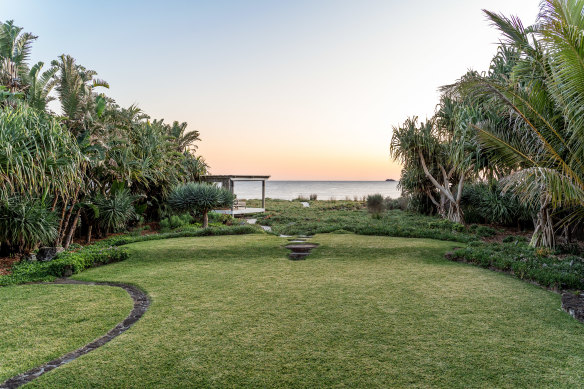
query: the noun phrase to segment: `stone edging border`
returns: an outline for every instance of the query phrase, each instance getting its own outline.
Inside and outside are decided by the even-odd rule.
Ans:
[[[102,346],[127,330],[143,316],[150,304],[150,300],[148,296],[135,286],[125,284],[109,282],[90,282],[67,279],[60,279],[48,284],[98,285],[103,286],[118,287],[123,289],[130,295],[134,302],[134,307],[128,316],[120,323],[119,323],[105,335],[78,349],[68,353],[63,356],[20,374],[0,383],[0,389],[12,389],[17,388],[32,381],[42,375],[54,369],[72,361]]]

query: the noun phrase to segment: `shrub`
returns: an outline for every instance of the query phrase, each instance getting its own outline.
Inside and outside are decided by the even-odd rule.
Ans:
[[[185,213],[181,215],[172,215],[168,217],[161,220],[160,225],[163,230],[176,229],[190,224],[195,220],[189,213]]]
[[[136,216],[133,204],[133,197],[126,188],[117,188],[114,186],[108,196],[100,195],[96,196],[94,203],[98,210],[97,222],[107,231],[119,231],[125,228],[129,221]]]
[[[56,239],[57,235],[57,216],[46,207],[43,203],[38,200],[19,196],[13,196],[7,199],[0,200],[0,242],[7,247],[9,251],[14,251],[26,253],[36,248],[40,244],[48,244]]]
[[[168,204],[174,211],[181,212],[190,212],[192,215],[201,214],[203,218],[203,228],[208,228],[208,212],[215,208],[224,207],[229,207],[233,204],[235,197],[229,190],[206,184],[194,183],[188,183],[176,187],[172,190],[168,198]]]
[[[310,200],[312,201],[316,201],[318,197],[318,195],[316,194],[311,194],[310,196]]]
[[[122,261],[129,257],[128,251],[122,248],[104,245],[105,244],[95,244],[97,245],[87,246],[78,251],[68,251],[58,255],[53,261],[49,262],[47,269],[48,275],[59,277],[66,277],[80,272],[88,268],[99,266],[110,263]]]
[[[396,199],[393,199],[389,197],[388,196],[385,200],[385,208],[389,210],[400,210],[404,211],[407,210],[408,204],[408,199],[404,197],[400,197]]]
[[[381,194],[375,194],[367,196],[366,204],[368,211],[372,214],[374,218],[379,218],[380,214],[385,210],[385,200]]]
[[[478,236],[481,237],[490,237],[496,235],[497,231],[493,228],[486,226],[478,226],[475,231]]]

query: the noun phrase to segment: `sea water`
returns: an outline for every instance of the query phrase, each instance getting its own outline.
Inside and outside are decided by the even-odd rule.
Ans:
[[[386,181],[284,181],[268,180],[266,183],[266,197],[274,199],[292,200],[300,197],[309,198],[310,195],[316,194],[319,200],[330,200],[361,199],[366,196],[372,194],[380,194],[385,197],[396,198],[400,197],[400,191],[397,187],[398,182]],[[234,187],[234,191],[239,199],[261,199],[261,182],[254,182],[236,181]]]

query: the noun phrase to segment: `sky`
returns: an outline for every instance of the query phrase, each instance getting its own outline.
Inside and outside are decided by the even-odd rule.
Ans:
[[[110,0],[92,1],[0,0],[0,20],[10,20],[39,37],[34,45],[31,60],[49,62],[62,54],[71,54],[82,66],[98,71],[98,77],[109,82],[111,88],[105,93],[123,106],[136,104],[152,117],[189,122],[188,129],[200,131],[202,140],[198,151],[210,165],[212,174],[242,174],[271,175],[274,180],[372,180],[399,179],[401,167],[388,155],[392,129],[410,116],[431,117],[439,98],[438,88],[456,80],[468,70],[486,70],[501,36],[487,21],[481,9],[519,16],[526,25],[535,22],[539,7],[538,0],[288,0],[138,1]]]

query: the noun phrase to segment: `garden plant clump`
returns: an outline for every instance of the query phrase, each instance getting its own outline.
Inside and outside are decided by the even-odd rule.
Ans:
[[[557,290],[571,289],[584,290],[584,260],[581,256],[571,255],[564,255],[560,252],[547,249],[536,249],[530,246],[521,239],[508,238],[504,243],[471,242],[467,247],[458,249],[447,254],[448,258],[457,261],[469,262],[485,268],[493,268],[497,270],[508,272],[521,279],[535,282],[540,285]]]

